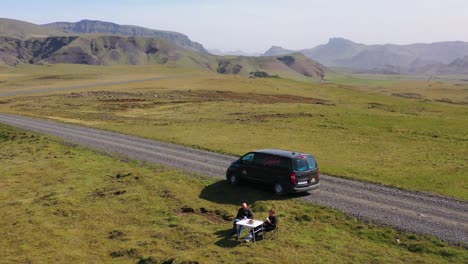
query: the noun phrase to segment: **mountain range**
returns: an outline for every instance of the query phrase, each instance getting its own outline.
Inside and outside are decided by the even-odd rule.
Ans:
[[[468,73],[468,68],[463,63],[468,55],[468,42],[456,41],[440,42],[428,44],[423,44],[397,45],[393,44],[377,45],[367,45],[340,38],[331,38],[328,43],[310,49],[294,50],[289,50],[277,46],[273,46],[262,55],[267,56],[276,56],[299,52],[310,58],[330,67],[336,67],[349,68],[359,72],[397,73]]]
[[[82,20],[76,23],[68,22],[58,22],[42,25],[41,27],[73,34],[85,34],[89,33],[100,34],[109,34],[127,36],[138,37],[161,38],[165,39],[181,47],[204,53],[208,53],[208,51],[199,43],[191,41],[187,36],[177,32],[166,31],[150,29],[142,27],[129,25],[119,25],[114,23],[92,20]]]
[[[76,63],[98,65],[129,64],[133,65],[144,64],[163,64],[190,67],[226,74],[238,74],[248,76],[267,77],[277,75],[296,79],[311,78],[319,80],[332,71],[328,67],[333,67],[338,71],[343,68],[358,73],[411,74],[468,74],[468,43],[460,41],[441,42],[428,44],[396,45],[392,44],[378,45],[367,45],[340,38],[331,38],[328,43],[313,48],[300,50],[289,50],[275,45],[259,57],[239,51],[223,52],[216,50],[207,51],[201,44],[190,40],[187,36],[181,33],[93,20],[82,20],[78,22],[58,22],[41,25],[10,19],[0,18],[0,64],[13,65],[20,63],[38,64],[43,63]]]
[[[124,36],[140,37],[161,38],[165,39],[181,47],[192,50],[208,54],[208,51],[199,43],[191,41],[186,35],[176,32],[150,29],[138,26],[120,25],[114,23],[92,20],[82,20],[78,22],[59,22],[42,25],[38,25],[22,21],[4,18],[0,18],[0,35],[19,38],[41,37],[62,36],[68,36],[80,34],[108,34]]]
[[[239,56],[216,56],[208,53],[200,44],[192,42],[184,35],[180,33],[146,29],[134,26],[121,26],[106,22],[86,20],[75,23],[54,23],[41,26],[25,22],[8,19],[0,19],[0,63],[14,66],[18,64],[67,63],[78,64],[101,65],[127,64],[131,65],[158,64],[188,67],[225,74],[235,74],[254,77],[270,77],[277,76],[295,79],[322,80],[330,70],[313,60],[299,53],[283,56],[253,57]]]

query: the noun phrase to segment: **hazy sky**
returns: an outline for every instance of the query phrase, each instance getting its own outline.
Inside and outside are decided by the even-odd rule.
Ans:
[[[468,41],[468,0],[291,0],[287,1],[273,0],[233,0],[229,1],[213,0],[44,0],[0,0],[0,17],[11,18],[39,24],[61,21],[74,22],[84,19],[92,19],[164,30],[176,31],[188,35],[192,40],[202,43],[207,49],[235,50],[239,49],[250,52],[265,52],[272,44],[290,49],[311,48],[327,42],[330,37],[342,37],[365,44],[383,44],[387,43],[404,44],[419,42],[427,43],[454,40]]]

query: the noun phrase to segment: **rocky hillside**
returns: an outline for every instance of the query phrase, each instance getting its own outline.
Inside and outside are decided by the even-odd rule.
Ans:
[[[246,76],[264,77],[275,76],[302,80],[307,79],[322,80],[329,71],[326,67],[299,53],[290,55],[273,57],[217,56],[202,53],[180,47],[162,38],[150,38],[109,35],[81,35],[79,36],[61,36],[42,38],[32,38],[24,39],[4,36],[0,38],[0,64],[14,65],[24,63],[30,64],[57,63],[100,65],[128,64],[132,65],[153,64],[160,64],[194,68],[224,74],[236,74]]]
[[[68,33],[83,34],[91,33],[108,34],[138,37],[163,38],[181,47],[204,53],[209,53],[201,44],[191,41],[187,36],[180,33],[174,32],[150,29],[138,26],[124,25],[119,25],[114,23],[91,20],[82,20],[76,23],[66,22],[59,22],[42,25],[42,27],[54,30]]]
[[[443,42],[428,44],[395,45],[391,44],[381,45],[368,45],[357,43],[341,38],[331,38],[327,44],[321,45],[311,49],[306,49],[297,51],[327,66],[344,67],[362,71],[390,71],[396,73],[423,73],[429,69],[434,70],[435,65],[449,64],[455,60],[468,55],[468,43],[459,41]],[[272,55],[287,54],[293,52],[289,50],[274,46],[263,55]]]
[[[217,71],[220,73],[225,73],[247,75],[261,77],[277,76],[295,79],[303,79],[304,77],[321,80],[331,71],[321,64],[299,53],[289,54],[291,55],[278,56],[256,57],[218,57],[218,66]]]
[[[62,36],[42,38],[33,38],[23,39],[8,37],[0,37],[0,59],[9,65],[14,65],[20,63],[28,63],[32,64],[45,63],[64,63],[98,65],[129,64],[133,65],[148,64],[175,64],[184,58],[201,63],[200,58],[207,59],[202,54],[185,49],[179,47],[162,38],[143,38],[116,36],[93,35],[83,35],[81,36]]]
[[[437,65],[434,70],[438,73],[451,74],[468,74],[468,56],[464,56],[466,57],[456,59],[450,63],[446,65]]]
[[[24,39],[31,38],[61,36],[77,36],[85,34],[92,34],[115,35],[139,37],[162,38],[167,40],[181,47],[192,50],[204,53],[209,53],[201,44],[191,41],[187,36],[180,33],[167,31],[157,30],[134,26],[124,26],[112,23],[99,21],[83,20],[75,23],[61,22],[42,25],[38,25],[22,21],[4,18],[0,18],[0,36],[5,36]]]
[[[62,32],[47,28],[34,24],[22,21],[4,18],[0,18],[0,36],[6,36],[18,38],[40,37],[44,37],[56,35],[66,35]]]

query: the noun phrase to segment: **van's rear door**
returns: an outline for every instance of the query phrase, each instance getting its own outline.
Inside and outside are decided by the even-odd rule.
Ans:
[[[315,160],[313,156],[309,155],[302,155],[294,159],[294,163],[297,182],[297,187],[303,186],[307,186],[317,184],[319,180],[319,174],[317,165]]]

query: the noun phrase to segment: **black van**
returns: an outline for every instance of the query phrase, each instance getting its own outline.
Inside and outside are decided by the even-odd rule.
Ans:
[[[264,184],[273,186],[275,193],[279,194],[299,192],[305,192],[319,187],[319,169],[316,161],[313,155],[282,150],[268,149],[264,150],[259,150],[247,153],[231,164],[227,170],[226,177],[229,182],[234,185],[241,181],[247,181],[259,184]]]

